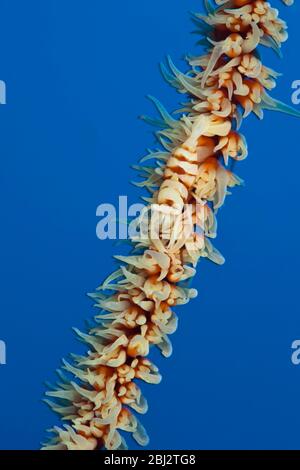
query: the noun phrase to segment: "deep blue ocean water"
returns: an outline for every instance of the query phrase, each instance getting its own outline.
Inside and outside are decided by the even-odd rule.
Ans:
[[[39,1],[1,0],[1,41],[0,78],[7,84],[7,104],[0,107],[0,191],[1,213],[0,250],[0,337],[7,345],[7,365],[0,365],[0,449],[38,449],[47,429],[59,421],[42,402],[45,380],[53,381],[61,358],[82,349],[71,330],[72,326],[83,327],[84,321],[95,313],[87,296],[116,266],[111,256],[121,250],[112,240],[100,241],[96,236],[96,207],[102,203],[117,203],[119,195],[128,195],[130,203],[137,202],[141,192],[129,183],[136,175],[130,167],[153,145],[152,129],[136,118],[141,114],[154,114],[153,105],[144,97],[148,94],[156,96],[172,111],[182,99],[161,78],[157,64],[169,53],[177,65],[185,68],[181,58],[186,52],[198,53],[188,11],[203,11],[202,3],[195,0],[109,1],[51,0]],[[300,120],[277,113],[267,112],[262,123],[252,116],[242,125],[249,147],[249,158],[235,167],[246,186],[234,190],[219,215],[219,235],[216,245],[227,259],[223,268],[202,260],[194,284],[200,295],[188,305],[178,308],[179,327],[172,339],[175,352],[168,361],[153,353],[163,375],[160,386],[144,386],[150,409],[141,419],[151,438],[149,449],[300,449],[300,367],[291,363],[291,343],[300,336],[299,279]],[[290,39],[283,47],[284,57],[281,61],[268,50],[263,51],[266,64],[283,73],[272,96],[291,104],[292,82],[300,78],[299,43],[299,4],[287,9],[279,1],[273,0],[289,24]],[[131,448],[138,447],[130,441]]]

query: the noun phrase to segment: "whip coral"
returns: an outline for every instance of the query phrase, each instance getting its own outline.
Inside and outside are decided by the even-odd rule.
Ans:
[[[158,126],[157,137],[162,149],[151,152],[143,160],[155,159],[155,166],[138,166],[146,180],[136,184],[149,190],[147,210],[135,221],[139,229],[131,238],[133,252],[128,256],[118,256],[119,269],[108,277],[92,296],[101,312],[95,319],[95,324],[85,332],[75,330],[79,338],[90,347],[84,356],[73,355],[70,362],[63,361],[64,372],[59,371],[61,381],[47,393],[47,403],[67,423],[62,427],[55,427],[51,430],[54,435],[43,448],[49,450],[73,450],[124,449],[126,444],[120,431],[128,431],[140,445],[147,445],[148,439],[146,432],[136,415],[147,412],[147,403],[139,387],[140,380],[157,385],[161,379],[158,369],[147,357],[152,345],[156,345],[166,358],[172,353],[172,347],[168,336],[176,330],[177,318],[172,307],[186,303],[197,295],[197,291],[189,285],[199,259],[204,256],[221,265],[224,259],[210,242],[216,235],[216,212],[223,204],[230,189],[241,184],[241,180],[232,172],[232,162],[242,160],[247,157],[247,145],[239,130],[243,119],[251,113],[262,119],[264,108],[298,114],[268,94],[274,87],[278,74],[262,64],[258,51],[260,45],[272,48],[279,54],[281,45],[287,38],[286,24],[278,16],[278,11],[262,0],[216,0],[217,8],[205,1],[206,15],[194,14],[193,20],[201,37],[200,43],[205,49],[205,55],[187,58],[188,71],[182,74],[170,59],[161,67],[164,78],[187,98],[176,120],[156,99],[152,98],[160,115],[158,120],[146,119]]]

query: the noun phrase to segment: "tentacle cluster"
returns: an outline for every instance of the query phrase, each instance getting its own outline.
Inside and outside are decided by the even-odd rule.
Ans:
[[[159,120],[145,119],[160,127],[156,135],[161,146],[160,150],[152,151],[143,160],[155,159],[156,165],[138,167],[145,179],[136,185],[148,188],[149,193],[147,211],[136,220],[137,232],[132,237],[133,252],[128,256],[119,256],[120,267],[100,287],[93,296],[100,311],[91,327],[84,333],[76,330],[78,337],[90,347],[84,356],[73,356],[70,362],[63,361],[64,372],[60,371],[60,382],[47,392],[47,403],[62,417],[66,425],[52,429],[54,436],[43,448],[59,450],[125,449],[126,445],[121,431],[128,431],[139,444],[145,445],[149,442],[146,432],[135,415],[147,412],[147,403],[138,385],[139,381],[157,384],[162,380],[157,368],[147,357],[151,346],[156,345],[167,358],[173,350],[168,336],[176,330],[177,318],[173,310],[176,305],[185,304],[197,295],[196,290],[188,287],[187,281],[193,277],[198,260],[204,256],[219,264],[223,263],[223,257],[210,242],[216,235],[216,213],[233,187],[241,184],[241,179],[232,172],[232,162],[243,160],[247,155],[247,145],[239,130],[242,120],[252,112],[262,119],[264,109],[294,112],[270,96],[268,92],[274,88],[278,74],[262,64],[257,48],[260,44],[272,48],[279,54],[281,45],[287,38],[286,25],[278,16],[278,11],[262,0],[233,0],[225,2],[218,0],[216,9],[206,0],[207,16],[196,14],[193,18],[206,53],[200,57],[187,57],[187,73],[180,72],[170,59],[161,67],[165,79],[187,98],[177,120],[168,113],[160,103],[153,99],[160,115]]]

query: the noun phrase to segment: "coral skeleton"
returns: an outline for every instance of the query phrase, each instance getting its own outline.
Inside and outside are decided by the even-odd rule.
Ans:
[[[264,0],[217,0],[215,6],[205,0],[206,15],[193,14],[193,21],[201,38],[199,44],[203,49],[204,55],[186,58],[187,72],[180,72],[169,57],[161,67],[164,78],[186,98],[182,108],[170,115],[156,99],[152,98],[159,114],[159,119],[144,118],[158,127],[156,134],[160,149],[150,151],[138,167],[144,179],[136,184],[148,190],[146,210],[136,219],[136,231],[131,237],[132,252],[127,256],[117,256],[118,269],[105,280],[92,296],[100,312],[85,332],[75,330],[78,336],[88,347],[84,356],[72,355],[70,362],[64,360],[58,383],[46,392],[48,404],[62,419],[65,424],[51,429],[52,436],[42,448],[48,450],[77,450],[126,449],[125,430],[142,446],[148,445],[148,435],[136,415],[146,413],[148,406],[140,388],[140,382],[158,384],[161,379],[158,369],[148,358],[152,346],[157,346],[166,358],[173,352],[169,337],[177,329],[177,317],[173,310],[175,306],[186,304],[197,295],[196,289],[189,287],[199,260],[205,257],[220,265],[225,261],[211,240],[216,237],[216,214],[232,188],[241,184],[241,179],[233,173],[233,163],[245,159],[247,155],[247,144],[240,130],[243,119],[253,112],[261,120],[264,110],[275,110],[297,115],[295,111],[270,96],[269,91],[275,87],[278,74],[262,63],[258,50],[260,46],[270,47],[279,55],[281,45],[287,38],[287,26],[278,16],[278,11]],[[151,167],[143,163],[151,159],[155,162]]]

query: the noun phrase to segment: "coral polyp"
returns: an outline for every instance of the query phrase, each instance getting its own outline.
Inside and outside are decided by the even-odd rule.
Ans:
[[[139,386],[142,381],[157,385],[161,379],[158,369],[148,358],[152,346],[157,346],[165,358],[171,355],[172,347],[168,336],[176,330],[178,321],[173,307],[187,303],[198,294],[196,289],[189,287],[200,258],[207,258],[221,265],[225,260],[211,242],[216,236],[216,215],[232,188],[241,184],[240,178],[233,172],[232,163],[245,159],[247,155],[247,144],[240,130],[243,119],[252,113],[261,119],[265,109],[297,114],[287,106],[271,97],[269,93],[275,86],[278,74],[263,64],[258,51],[259,46],[267,46],[279,54],[281,45],[287,38],[287,26],[278,16],[278,11],[262,0],[246,0],[216,1],[217,7],[205,0],[206,15],[194,14],[192,18],[201,37],[200,44],[204,49],[204,55],[187,58],[188,72],[182,73],[169,58],[162,66],[163,77],[185,97],[185,102],[177,113],[172,115],[156,100],[152,98],[159,114],[159,119],[144,118],[158,126],[157,137],[160,147],[144,157],[143,162],[153,159],[155,163],[151,166],[139,166],[144,180],[137,185],[148,189],[147,210],[136,219],[137,232],[131,236],[132,252],[127,256],[117,256],[119,268],[109,276],[92,296],[101,312],[86,333],[76,330],[76,334],[89,348],[83,356],[73,355],[69,362],[63,361],[63,372],[59,370],[60,382],[47,392],[47,402],[66,424],[52,429],[53,436],[43,448],[50,450],[67,450],[126,449],[122,431],[128,431],[141,446],[148,445],[148,435],[136,415],[146,413],[148,406]]]

